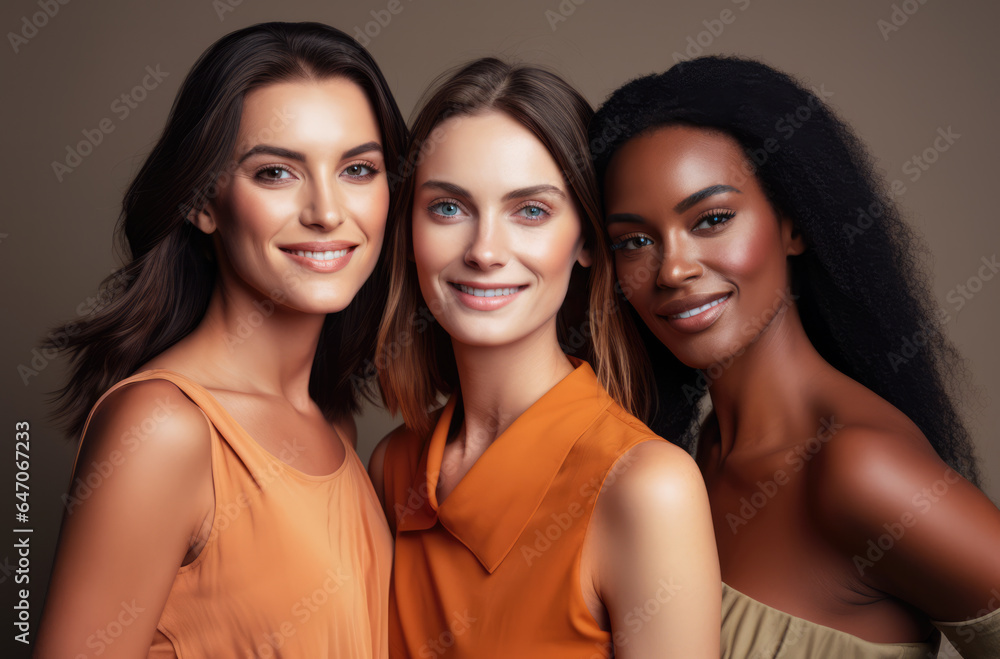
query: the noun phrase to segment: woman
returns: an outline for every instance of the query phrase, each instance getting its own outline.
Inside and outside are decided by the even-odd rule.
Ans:
[[[613,93],[595,117],[590,134],[609,134],[595,158],[605,191],[605,221],[621,289],[648,330],[648,361],[656,372],[661,404],[655,425],[678,435],[701,428],[697,456],[710,497],[724,583],[722,641],[724,657],[932,657],[941,629],[966,657],[999,657],[1000,513],[977,487],[970,441],[946,386],[957,365],[928,299],[924,280],[914,274],[915,244],[856,137],[818,98],[785,75],[757,62],[731,58],[702,58],[632,82]],[[900,358],[900,345],[907,339],[924,347],[910,358]],[[707,389],[712,410],[700,425],[698,405]],[[860,209],[878,219],[861,229],[855,222]]]
[[[513,66],[488,58],[472,62],[442,82],[425,103],[414,124],[408,160],[415,168],[402,190],[407,208],[389,243],[393,283],[377,346],[383,395],[390,411],[402,410],[406,424],[378,444],[368,468],[397,538],[390,609],[390,652],[396,656],[535,657],[714,657],[718,655],[719,578],[707,502],[694,462],[678,448],[658,438],[628,412],[629,372],[617,369],[627,344],[615,319],[606,314],[611,273],[599,235],[596,181],[586,150],[586,124],[592,112],[585,100],[557,76],[533,67]],[[596,293],[590,300],[590,323],[583,319],[587,301],[566,294],[597,252],[600,262],[590,275]],[[578,347],[583,355],[591,343],[600,378],[585,361],[565,353]],[[430,414],[439,394],[451,394],[443,410]]]
[[[386,613],[392,541],[365,471],[353,449],[362,361],[371,354],[386,279],[377,264],[388,216],[392,217],[386,166],[399,160],[406,130],[383,76],[369,54],[341,31],[316,23],[267,23],[228,34],[202,55],[182,85],[162,136],[125,196],[121,223],[131,259],[114,279],[128,284],[78,331],[70,348],[76,367],[61,400],[71,428],[83,434],[36,653],[40,657],[222,656],[386,657]]]

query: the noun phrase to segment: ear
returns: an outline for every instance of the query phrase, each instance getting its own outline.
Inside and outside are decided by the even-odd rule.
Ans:
[[[211,234],[216,231],[217,225],[214,216],[214,210],[210,204],[206,204],[202,209],[192,209],[187,215],[186,220],[190,222],[205,234]]]
[[[580,249],[576,260],[581,267],[588,268],[593,264],[593,257],[592,250],[587,245],[583,245]]]
[[[782,216],[779,220],[781,224],[782,241],[785,247],[786,255],[790,256],[802,254],[806,249],[806,244],[804,238],[794,222],[789,218]]]

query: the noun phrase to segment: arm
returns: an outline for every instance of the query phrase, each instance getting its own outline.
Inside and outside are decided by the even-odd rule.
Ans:
[[[983,493],[948,467],[923,439],[866,429],[850,428],[843,431],[818,455],[814,490],[811,494],[825,537],[852,559],[858,581],[910,604],[935,621],[958,622],[980,617],[1000,607],[1000,512]],[[966,629],[952,640],[965,657],[995,656],[996,645],[980,654],[974,643],[984,643],[986,634]],[[994,616],[993,643],[1000,639],[999,618]]]
[[[381,439],[373,450],[369,461],[368,470],[369,476],[380,502],[385,510],[384,475],[384,465],[386,450],[391,439],[393,432]]]
[[[703,480],[692,458],[676,446],[660,440],[641,443],[628,451],[629,463],[611,485],[606,484],[598,498],[593,519],[597,552],[595,585],[610,616],[615,654],[619,659],[649,657],[718,658],[720,652],[721,578],[709,504]]]
[[[210,429],[203,412],[169,382],[154,379],[128,385],[107,396],[93,416],[83,442],[64,517],[59,544],[34,656],[44,659],[89,655],[96,651],[108,658],[145,656],[178,568],[189,550],[191,539],[206,519],[205,499],[212,496]]]

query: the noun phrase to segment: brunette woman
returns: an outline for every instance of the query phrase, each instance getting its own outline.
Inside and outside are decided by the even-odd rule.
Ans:
[[[386,166],[398,162],[406,130],[385,81],[371,56],[346,34],[319,23],[267,23],[229,33],[203,54],[183,83],[162,136],[125,195],[120,223],[130,260],[112,279],[126,285],[78,331],[70,347],[75,369],[62,397],[63,410],[82,439],[37,647],[37,657],[237,656],[386,657],[386,615],[392,542],[376,497],[354,450],[353,412],[357,409],[362,361],[372,352],[386,279],[377,264],[390,205]]]
[[[605,221],[621,289],[644,328],[661,404],[654,427],[673,437],[701,432],[696,455],[709,491],[724,583],[722,639],[723,657],[808,657],[921,658],[933,656],[942,630],[966,657],[1000,657],[1000,512],[979,489],[970,441],[948,387],[958,365],[917,265],[915,242],[858,139],[820,98],[784,74],[757,62],[732,58],[703,58],[633,81],[615,92],[597,114],[590,134],[605,138],[595,153],[605,192]],[[707,391],[712,409],[702,423],[698,406]],[[903,358],[900,347],[908,340],[923,347]],[[859,212],[873,220],[858,225]]]
[[[388,241],[392,272],[390,299],[379,336],[380,379],[388,408],[402,411],[406,425],[379,443],[369,469],[397,538],[390,609],[390,652],[396,656],[531,657],[714,657],[718,656],[719,576],[707,501],[695,463],[681,450],[659,438],[629,413],[629,372],[618,368],[628,344],[614,315],[608,314],[611,268],[599,232],[596,182],[586,148],[586,126],[592,112],[585,100],[559,77],[539,69],[484,59],[469,64],[437,85],[415,120],[408,161],[416,166],[404,188],[404,218]],[[586,271],[596,253],[598,263],[588,275],[594,291],[586,321]],[[576,347],[595,362],[597,373],[582,359],[565,354]],[[450,396],[444,408],[431,414],[440,393]]]

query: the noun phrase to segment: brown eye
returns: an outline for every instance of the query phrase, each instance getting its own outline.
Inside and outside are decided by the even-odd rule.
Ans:
[[[285,168],[277,166],[267,166],[257,171],[256,176],[258,178],[271,181],[283,180],[284,179],[291,178],[291,173]]]
[[[622,237],[619,241],[611,245],[610,248],[612,251],[623,250],[627,251],[640,249],[649,246],[653,244],[653,240],[647,236],[643,235],[631,235]]]
[[[712,229],[724,224],[734,217],[735,213],[731,211],[710,211],[700,216],[692,230],[705,229]]]
[[[359,179],[367,179],[372,177],[379,172],[374,165],[363,163],[356,163],[346,167],[343,173],[350,178]]]

